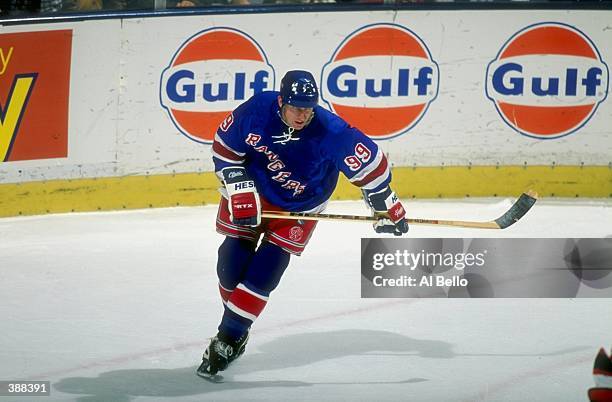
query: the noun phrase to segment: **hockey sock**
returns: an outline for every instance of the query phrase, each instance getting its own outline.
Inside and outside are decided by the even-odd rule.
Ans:
[[[290,260],[290,255],[279,247],[264,241],[260,246],[253,257],[245,273],[245,279],[237,285],[227,300],[225,312],[218,330],[233,339],[239,339],[250,327],[262,311],[267,303],[270,292],[276,288]]]
[[[278,285],[282,276],[290,261],[290,254],[274,244],[266,242],[262,242],[255,254],[245,274],[245,281],[253,285],[253,287],[260,289],[268,294],[274,290]]]
[[[219,280],[219,290],[224,303],[227,301],[236,285],[243,279],[242,277],[254,254],[255,250],[255,243],[249,240],[227,237],[218,249],[217,273]]]

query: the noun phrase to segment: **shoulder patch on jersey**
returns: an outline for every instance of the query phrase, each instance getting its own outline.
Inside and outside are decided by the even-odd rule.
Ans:
[[[234,118],[233,113],[231,113],[224,119],[225,120],[221,123],[220,128],[223,132],[227,132],[229,128],[230,128],[234,121]]]

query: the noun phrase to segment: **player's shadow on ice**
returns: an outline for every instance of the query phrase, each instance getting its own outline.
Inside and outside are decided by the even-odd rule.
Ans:
[[[247,353],[224,373],[225,383],[214,384],[195,376],[195,366],[173,369],[141,369],[108,371],[95,378],[77,377],[63,379],[53,385],[55,390],[63,393],[83,395],[76,400],[82,402],[94,402],[103,401],[126,402],[140,396],[157,397],[178,397],[230,390],[246,390],[260,388],[293,388],[320,385],[332,386],[410,384],[429,380],[419,377],[389,380],[389,372],[393,378],[401,377],[398,371],[407,375],[418,372],[417,362],[405,361],[415,356],[442,358],[451,358],[455,356],[448,342],[415,339],[389,332],[369,330],[344,330],[340,331],[300,334],[283,337],[264,344],[247,346]],[[364,356],[360,361],[366,369],[355,370],[345,363],[337,363],[337,369],[324,369],[317,371],[315,375],[306,375],[297,380],[269,379],[283,376],[282,372],[258,375],[263,379],[246,381],[234,380],[236,376],[309,365],[323,361],[358,355]],[[367,356],[386,355],[384,362]],[[307,381],[312,377],[325,380]],[[315,373],[309,369],[307,373]]]

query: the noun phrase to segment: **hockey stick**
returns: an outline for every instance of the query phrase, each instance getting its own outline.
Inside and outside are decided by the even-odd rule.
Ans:
[[[409,224],[436,225],[473,228],[490,229],[504,229],[510,226],[523,217],[537,201],[538,196],[535,191],[531,190],[522,194],[514,204],[501,216],[497,219],[490,221],[470,221],[427,219],[407,218]],[[275,211],[262,211],[262,218],[275,218],[288,219],[342,221],[364,221],[375,222],[380,218],[373,216],[330,214],[304,213],[295,212]]]

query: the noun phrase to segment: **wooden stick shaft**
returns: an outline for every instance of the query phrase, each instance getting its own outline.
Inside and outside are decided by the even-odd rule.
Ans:
[[[303,220],[341,221],[365,221],[374,222],[378,220],[378,217],[357,215],[327,214],[299,213],[270,211],[262,211],[262,218],[267,218]],[[407,218],[409,224],[424,225],[435,225],[461,227],[489,229],[501,229],[495,222],[480,222],[462,221]]]
[[[531,208],[537,200],[538,196],[535,191],[530,190],[522,194],[516,202],[500,217],[493,221],[469,221],[447,220],[407,218],[409,224],[426,225],[434,225],[486,229],[504,229],[513,224],[524,216]],[[275,218],[303,220],[353,221],[377,221],[380,217],[355,215],[329,214],[305,213],[278,211],[263,211],[262,218]]]

